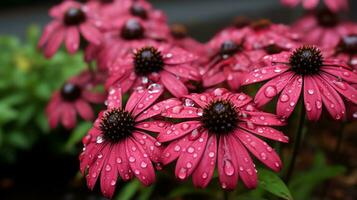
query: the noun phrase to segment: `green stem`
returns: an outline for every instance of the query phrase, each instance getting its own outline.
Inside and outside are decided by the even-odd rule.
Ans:
[[[286,183],[289,183],[290,180],[294,170],[297,157],[298,157],[299,151],[301,145],[303,132],[303,129],[305,121],[305,117],[306,113],[305,108],[303,104],[303,101],[301,101],[299,117],[300,117],[298,127],[297,132],[295,136],[293,151],[289,166],[285,180]]]

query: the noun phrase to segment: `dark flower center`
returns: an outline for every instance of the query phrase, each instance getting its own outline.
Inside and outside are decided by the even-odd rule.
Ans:
[[[171,31],[171,35],[176,39],[182,39],[187,37],[188,36],[188,32],[185,26],[181,24],[174,24],[170,27]]]
[[[136,52],[134,56],[134,59],[135,73],[140,76],[145,76],[150,74],[150,73],[162,71],[164,64],[163,58],[160,51],[153,47],[144,47]]]
[[[86,20],[86,16],[84,12],[80,8],[76,8],[72,7],[73,8],[69,8],[65,14],[64,18],[64,22],[67,26],[78,25],[82,23]]]
[[[342,37],[337,47],[337,51],[346,53],[352,55],[357,54],[357,34],[351,34],[353,35],[349,35]]]
[[[263,49],[267,52],[266,53],[270,55],[275,54],[282,53],[280,52],[287,50],[275,44],[271,44],[267,46]]]
[[[208,129],[210,133],[219,134],[226,134],[232,132],[237,126],[238,118],[238,114],[236,110],[234,105],[229,101],[221,100],[216,100],[218,101],[214,101],[204,108],[202,117],[201,121],[206,129]]]
[[[129,19],[124,25],[121,30],[121,34],[122,38],[129,40],[131,40],[140,39],[144,37],[144,29],[140,22],[134,19]]]
[[[146,19],[148,18],[147,13],[147,12],[143,6],[138,3],[134,3],[131,7],[130,10],[131,14],[135,16],[140,17],[142,19]]]
[[[78,86],[72,83],[66,83],[62,88],[60,92],[63,99],[64,100],[70,102],[77,100],[81,95],[81,88]]]
[[[292,69],[295,73],[302,75],[310,75],[318,73],[323,63],[323,58],[319,49],[315,47],[306,46],[302,46],[304,47],[297,48],[292,54],[289,59],[289,62]]]
[[[320,10],[317,14],[317,18],[319,25],[323,26],[324,27],[332,27],[336,26],[339,22],[339,19],[337,15],[330,11],[326,9],[324,10]]]
[[[241,50],[241,46],[236,43],[235,42],[230,40],[228,40],[224,41],[221,45],[219,54],[220,54],[222,58],[226,58],[231,56],[235,54],[236,53]]]
[[[124,139],[131,135],[134,130],[135,121],[133,117],[132,117],[130,113],[122,109],[113,109],[113,110],[106,112],[100,124],[100,128],[103,133],[104,137],[104,139],[113,143],[116,143],[123,139]]]

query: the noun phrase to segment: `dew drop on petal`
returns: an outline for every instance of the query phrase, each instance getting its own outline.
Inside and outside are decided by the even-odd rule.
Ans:
[[[143,161],[142,161],[140,165],[142,168],[146,168],[147,167],[147,163]]]
[[[202,177],[201,175],[202,179],[207,179],[208,178],[208,174],[206,172],[202,173]]]
[[[224,171],[227,176],[232,176],[234,173],[234,168],[230,160],[224,160],[224,164],[223,168],[224,166]]]
[[[162,88],[160,84],[154,83],[150,85],[149,85],[148,90],[149,94],[150,92],[151,94],[160,92]]]
[[[185,179],[187,175],[187,169],[186,168],[182,168],[179,170],[178,177],[178,178],[183,179]]]
[[[133,163],[133,161],[134,163],[136,159],[132,156],[129,157],[129,162]]]
[[[289,96],[285,94],[282,94],[280,98],[280,101],[283,102],[287,102],[289,100]]]
[[[277,90],[275,86],[269,86],[265,89],[264,93],[266,97],[270,98],[274,97],[277,93]]]

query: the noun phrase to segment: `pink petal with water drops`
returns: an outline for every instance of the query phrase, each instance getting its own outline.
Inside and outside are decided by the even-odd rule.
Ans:
[[[240,116],[239,119],[248,123],[249,124],[259,125],[270,126],[281,126],[286,124],[276,115],[269,113],[257,111],[252,112],[246,111],[242,111]]]
[[[61,121],[64,127],[68,129],[71,129],[75,127],[77,121],[76,117],[76,113],[75,109],[73,105],[69,104],[65,103],[67,104],[62,105],[62,114]]]
[[[78,50],[80,41],[79,31],[78,31],[77,27],[73,26],[68,28],[67,28],[65,36],[65,41],[66,47],[69,53],[72,54],[76,52]]]
[[[58,28],[52,35],[51,35],[46,43],[45,47],[44,48],[44,54],[46,58],[50,58],[54,55],[61,45],[61,44],[64,39],[64,32],[63,28],[59,27]]]
[[[233,152],[237,150],[230,146],[229,141],[230,140],[234,139],[234,136],[230,135],[221,135],[219,139],[218,150],[218,158],[217,163],[219,179],[221,186],[224,189],[231,189],[231,190],[235,189],[238,181],[238,169],[236,155],[235,157]]]
[[[254,102],[258,108],[264,105],[273,99],[276,95],[280,93],[283,88],[287,85],[292,77],[293,77],[294,73],[290,72],[286,72],[280,76],[278,76],[274,78],[266,83],[260,88],[255,96],[254,101]]]
[[[179,66],[167,66],[163,69],[173,74],[175,74],[181,77],[186,78],[190,80],[194,80],[199,81],[200,79],[200,78],[197,71],[192,65],[187,64],[183,64]]]
[[[303,77],[299,76],[295,76],[290,81],[286,87],[284,88],[279,97],[276,108],[276,113],[280,116],[284,116],[282,117],[288,118],[294,110],[295,107],[299,100],[300,95],[302,89]]]
[[[52,21],[54,22],[49,23],[44,29],[42,34],[39,40],[38,45],[39,48],[44,47],[44,46],[49,39],[61,24],[57,21]]]
[[[170,142],[170,143],[161,154],[161,161],[163,165],[166,165],[171,162],[178,158],[185,150],[186,152],[186,148],[194,142],[190,140],[189,141],[189,136],[187,136],[180,139]]]
[[[162,83],[165,87],[173,96],[177,97],[181,97],[188,94],[188,90],[184,83],[172,74],[168,72],[164,71],[162,71],[161,74],[161,79]]]
[[[203,188],[207,187],[213,176],[217,157],[217,139],[215,135],[209,135],[205,149],[201,159],[196,168],[192,174],[192,178],[193,184],[197,187]],[[205,134],[209,134],[207,133],[202,133]]]
[[[143,112],[138,116],[136,117],[136,121],[139,122],[152,117],[156,116],[160,114],[166,109],[183,103],[177,99],[173,98],[172,98],[160,102],[152,106]]]
[[[334,77],[327,74],[321,74],[321,77],[325,79],[329,85],[333,87],[335,90],[341,94],[348,100],[355,104],[357,104],[357,90],[349,84],[347,82],[339,80]]]
[[[176,164],[175,173],[176,177],[180,179],[180,180],[184,180],[188,178],[192,173],[195,169],[198,164],[201,160],[201,158],[204,152],[208,137],[208,133],[204,132],[204,133],[192,143],[188,146],[186,147],[186,151],[182,152]]]
[[[146,93],[144,88],[140,86],[140,87],[135,88],[131,94],[126,104],[125,110],[129,112],[133,112],[134,109],[138,103],[143,97]]]
[[[189,52],[177,47],[174,47],[167,51],[162,52],[164,57],[164,63],[167,65],[175,65],[183,63],[188,63],[193,61],[197,59],[197,56]]]
[[[201,122],[197,121],[186,121],[188,122],[183,122],[176,124],[172,125],[158,135],[157,140],[161,142],[165,142],[169,141],[174,140],[183,136],[190,133],[195,134],[195,133],[199,134],[198,128],[201,127]]]
[[[242,81],[242,85],[246,85],[259,82],[270,79],[279,75],[290,69],[288,66],[279,64],[281,65],[271,66],[265,67],[256,69],[249,73],[244,77],[246,77],[244,81]]]
[[[92,191],[98,178],[99,177],[102,170],[104,164],[107,159],[107,155],[108,157],[110,154],[110,145],[103,145],[103,148],[99,149],[99,150],[96,154],[92,154],[95,156],[92,163],[89,163],[89,168],[87,176],[86,176],[88,188],[90,188]]]
[[[257,174],[254,163],[246,149],[241,143],[238,138],[233,138],[229,141],[231,145],[235,151],[233,151],[233,156],[235,156],[237,164],[238,172],[239,176],[247,188],[252,189],[256,187],[258,181]]]
[[[232,90],[238,90],[240,88],[241,84],[242,81],[246,73],[247,72],[226,72],[226,79],[229,86]]]
[[[109,110],[114,108],[118,109],[122,107],[122,89],[120,87],[116,87],[112,86],[114,87],[109,88],[109,91],[107,101],[107,106]]]
[[[61,106],[58,106],[58,108],[53,109],[47,113],[48,117],[49,124],[51,128],[56,128],[56,126],[57,126],[62,114],[62,111]]]
[[[126,152],[126,140],[115,145],[113,151],[115,151],[117,156],[116,157],[116,164],[119,174],[124,181],[128,181],[133,178],[133,173],[130,167],[129,162],[129,157],[127,157]]]
[[[135,107],[132,111],[132,115],[135,117],[141,113],[154,103],[161,95],[164,91],[164,89],[162,85],[154,83],[154,84],[149,85],[147,90],[144,91],[144,93],[141,98],[137,101],[136,101],[137,103]]]
[[[133,133],[133,137],[135,138],[137,145],[141,145],[142,147],[142,148],[152,161],[158,163],[160,160],[161,152],[162,154],[163,149],[162,145],[153,137],[148,134],[144,133],[140,131],[136,131]]]
[[[82,23],[79,28],[83,37],[89,42],[94,44],[95,45],[100,45],[100,44],[102,40],[102,35],[100,31],[91,24],[89,23]]]
[[[306,9],[311,9],[315,8],[318,4],[319,2],[319,0],[303,0],[302,3],[303,3],[303,7]]]
[[[304,79],[304,90],[303,88],[304,94],[304,102],[305,108],[307,112],[307,116],[309,120],[317,121],[320,117],[322,112],[322,101],[320,92],[318,87],[315,81],[312,77],[308,76],[305,76]]]
[[[345,107],[343,100],[333,87],[328,84],[323,78],[317,76],[315,80],[319,88],[323,103],[330,114],[334,119],[339,120],[343,119],[346,110]]]
[[[321,67],[321,70],[339,78],[346,81],[350,83],[356,83],[357,85],[357,73],[355,73],[348,69],[343,67],[323,66],[325,67]]]
[[[195,103],[199,105],[199,107],[203,108],[207,106],[208,104],[212,99],[210,95],[204,93],[202,94],[190,94],[185,96],[185,98],[187,98],[193,101],[194,102],[190,103],[185,102],[185,105],[188,106],[194,106],[193,104]],[[187,105],[188,104],[190,105]]]
[[[106,101],[107,96],[106,94],[99,92],[93,92],[85,90],[83,91],[82,92],[82,97],[88,101],[92,103],[101,104],[99,103],[104,103],[105,99]]]
[[[160,133],[165,131],[167,127],[171,125],[171,123],[164,121],[160,120],[156,120],[154,121],[148,121],[140,122],[135,125],[135,127],[139,129],[148,131],[158,133]]]
[[[90,105],[85,101],[81,99],[80,99],[75,102],[75,106],[77,111],[82,118],[86,120],[92,120],[94,118],[94,114]]]
[[[129,164],[131,169],[133,173],[140,181],[142,183],[146,186],[148,186],[152,184],[155,180],[155,172],[152,164],[149,158],[144,156],[145,152],[140,145],[137,145],[135,141],[131,139],[127,139],[126,142],[126,152]]]
[[[115,149],[113,146],[111,146],[108,152],[109,154],[107,159],[104,163],[103,168],[101,172],[100,183],[101,190],[103,195],[107,198],[112,198],[113,195],[115,191],[115,188],[118,175],[118,172],[116,168],[116,152],[112,150]]]
[[[165,110],[162,114],[162,116],[172,118],[184,119],[187,118],[197,118],[202,116],[203,112],[201,108],[189,107],[181,105],[176,105]]]
[[[84,177],[86,175],[85,173],[88,167],[94,162],[97,157],[95,157],[98,152],[100,152],[99,146],[102,147],[102,144],[97,145],[92,143],[89,143],[89,144],[85,146],[85,150],[81,153],[79,159],[80,157],[80,171]]]
[[[215,73],[211,75],[206,75],[203,79],[203,86],[208,87],[216,85],[225,81],[226,79],[226,78],[223,72],[219,72]]]
[[[231,97],[229,99],[233,102],[235,106],[239,108],[244,106],[248,104],[248,103],[252,101],[252,98],[247,95],[243,93],[239,93],[235,94],[229,96]]]
[[[248,123],[240,122],[238,126],[243,129],[247,131],[264,137],[267,138],[281,142],[288,143],[289,141],[288,137],[283,134],[282,132],[270,127],[266,126],[253,126],[253,127],[247,124]]]
[[[272,147],[270,147],[267,143],[263,141],[251,134],[247,132],[240,129],[235,132],[234,131],[235,136],[239,138],[239,139],[250,152],[255,155],[256,158],[258,159],[268,167],[277,172],[281,170],[282,166],[282,163],[279,157]]]

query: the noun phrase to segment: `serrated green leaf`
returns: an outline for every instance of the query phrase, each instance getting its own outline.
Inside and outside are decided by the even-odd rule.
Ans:
[[[261,187],[267,191],[277,196],[278,197],[288,200],[292,200],[293,198],[288,188],[278,175],[275,173],[265,169],[260,169],[259,172],[259,176],[258,187]]]

